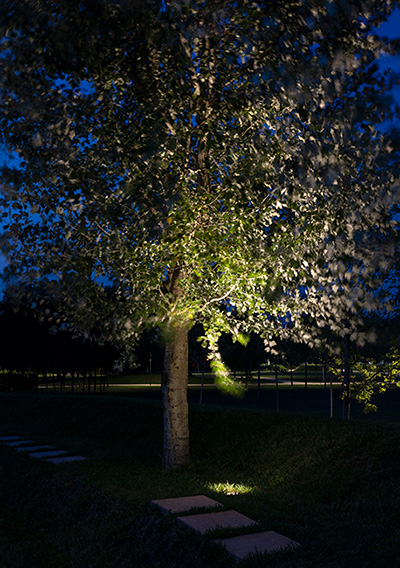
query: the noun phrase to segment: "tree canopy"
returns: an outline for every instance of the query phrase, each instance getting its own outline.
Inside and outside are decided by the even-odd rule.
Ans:
[[[251,329],[263,336],[267,349],[273,349],[275,334],[294,334],[311,343],[318,339],[302,329],[305,315],[320,327],[364,342],[358,330],[358,313],[376,308],[380,277],[390,265],[397,233],[392,211],[399,198],[399,154],[394,133],[378,127],[398,114],[387,93],[391,75],[379,73],[377,58],[383,53],[397,53],[398,45],[376,36],[375,29],[390,13],[396,2],[377,0],[210,1],[86,0],[72,4],[67,0],[7,0],[3,3],[0,92],[2,109],[0,129],[4,144],[19,156],[19,167],[2,169],[2,217],[9,220],[4,247],[10,260],[9,273],[15,278],[37,279],[56,278],[63,292],[62,303],[85,325],[100,313],[105,330],[131,346],[145,325],[162,327],[167,348],[164,375],[165,415],[165,465],[172,468],[188,460],[187,402],[187,329],[195,322],[202,323],[213,369],[221,385],[231,385],[218,350],[218,337],[225,331],[242,341]],[[113,304],[104,292],[104,278],[113,289]]]

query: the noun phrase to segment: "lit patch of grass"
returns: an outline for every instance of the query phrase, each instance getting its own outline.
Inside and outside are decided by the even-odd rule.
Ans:
[[[250,486],[239,483],[234,483],[226,482],[224,483],[207,483],[206,488],[215,493],[221,493],[225,495],[234,495],[245,494],[250,493],[254,491],[254,487],[250,487]]]

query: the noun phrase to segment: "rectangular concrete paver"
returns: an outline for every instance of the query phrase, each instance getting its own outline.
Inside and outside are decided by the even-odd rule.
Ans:
[[[32,444],[36,442],[32,440],[28,440],[20,439],[22,440],[5,442],[4,445],[6,445],[13,448],[18,448],[16,447],[21,446],[27,444]]]
[[[171,513],[173,514],[186,512],[196,508],[205,508],[203,509],[222,507],[222,504],[204,495],[199,495],[195,496],[155,500],[150,503],[160,508],[163,513]]]
[[[40,445],[36,446],[29,446],[15,447],[16,451],[23,452],[33,452],[41,450],[54,450],[56,449],[52,446],[44,445]]]
[[[0,443],[2,443],[15,440],[20,440],[24,439],[19,436],[3,436],[1,437],[0,438]]]
[[[273,531],[266,531],[266,532],[244,535],[222,539],[215,540],[214,542],[221,544],[238,560],[246,557],[257,552],[262,553],[269,553],[285,549],[293,549],[300,546],[298,543],[290,539]]]
[[[59,464],[77,461],[82,461],[87,459],[86,457],[80,456],[67,456],[65,457],[59,457],[47,459],[45,461],[55,464]]]
[[[60,456],[69,452],[62,450],[56,450],[54,451],[49,451],[39,452],[29,453],[29,457],[36,458],[47,458],[59,456]]]
[[[219,512],[179,517],[177,519],[180,523],[192,529],[201,534],[203,534],[210,530],[229,528],[238,528],[255,526],[258,524],[249,518],[233,510]]]

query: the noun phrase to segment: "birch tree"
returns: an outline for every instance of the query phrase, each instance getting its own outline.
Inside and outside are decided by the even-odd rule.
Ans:
[[[189,438],[187,398],[187,331],[195,322],[202,323],[211,364],[220,388],[237,388],[218,352],[218,338],[225,332],[242,341],[251,330],[262,335],[267,349],[273,350],[275,335],[296,334],[304,341],[316,341],[302,329],[305,315],[340,334],[358,338],[357,312],[375,307],[376,271],[389,267],[396,230],[391,212],[398,198],[398,151],[389,132],[378,131],[379,124],[393,118],[397,111],[386,95],[390,74],[381,75],[375,61],[383,53],[396,53],[396,44],[377,37],[373,31],[390,13],[395,3],[389,0],[339,1],[302,0],[266,1],[107,0],[72,2],[65,0],[5,0],[2,5],[1,80],[1,136],[8,149],[19,157],[19,168],[3,168],[1,205],[7,234],[3,247],[9,258],[9,274],[16,279],[55,281],[63,291],[63,307],[85,324],[105,308],[104,329],[130,348],[146,326],[158,326],[163,332],[166,348],[163,378],[164,414],[164,467],[174,468],[189,462]],[[114,291],[112,307],[103,289],[104,278]]]

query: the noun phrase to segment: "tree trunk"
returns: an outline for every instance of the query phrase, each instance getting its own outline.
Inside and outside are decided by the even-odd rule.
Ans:
[[[333,418],[334,414],[333,399],[333,379],[332,372],[330,372],[330,418]]]
[[[278,369],[276,365],[275,366],[274,370],[275,372],[275,385],[276,403],[276,412],[279,412],[280,409],[279,404],[279,392],[278,373]]]
[[[188,331],[186,326],[171,327],[168,337],[165,354],[162,383],[164,418],[163,465],[165,469],[174,469],[189,463],[189,433],[187,396],[188,376]]]
[[[261,365],[260,346],[260,342],[261,340],[259,336],[257,339],[257,397],[258,401],[260,401],[261,395]]]
[[[344,339],[344,366],[343,389],[343,397],[342,418],[350,420],[350,382],[351,378],[350,367],[350,342],[348,334]]]
[[[205,374],[206,360],[206,356],[204,353],[203,361],[202,372],[201,385],[199,401],[199,404],[202,404],[203,395],[204,383]]]
[[[306,360],[305,365],[305,374],[304,387],[306,391],[308,387],[308,364]]]

